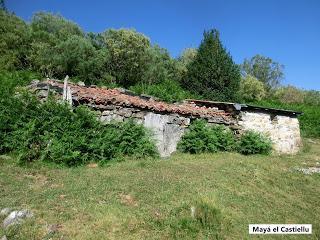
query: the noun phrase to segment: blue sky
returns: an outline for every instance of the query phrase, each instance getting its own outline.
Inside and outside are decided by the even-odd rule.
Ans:
[[[167,48],[173,57],[178,56],[184,48],[197,47],[202,39],[204,29],[216,28],[220,31],[220,35],[224,45],[230,52],[235,62],[240,63],[256,54],[267,56],[285,65],[285,79],[282,84],[290,84],[302,88],[320,90],[320,0],[270,0],[266,1],[248,0],[223,0],[218,1],[212,0],[138,0],[132,1],[118,0],[114,1],[82,0],[7,0],[6,4],[8,9],[14,12],[25,20],[30,21],[33,13],[40,11],[47,11],[61,14],[66,18],[78,23],[85,31],[101,32],[109,28],[134,28],[148,36],[152,42],[158,44],[162,47]]]

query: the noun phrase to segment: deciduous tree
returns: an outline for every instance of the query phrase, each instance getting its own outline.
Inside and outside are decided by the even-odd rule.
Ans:
[[[241,64],[241,68],[243,75],[249,74],[249,75],[253,76],[265,84],[268,90],[274,89],[280,85],[280,83],[284,76],[283,70],[284,66],[279,63],[272,60],[271,58],[263,56],[258,54],[259,55],[256,55],[250,59],[245,59],[242,65]]]
[[[40,72],[47,77],[60,77],[59,67],[55,65],[57,56],[59,54],[57,51],[57,46],[68,40],[71,36],[76,36],[84,38],[84,34],[80,27],[76,24],[63,18],[62,16],[49,13],[39,12],[34,15],[31,22],[31,50],[28,58],[32,64],[34,70]],[[68,51],[67,49],[64,50]]]
[[[104,43],[109,53],[110,58],[107,66],[109,69],[112,75],[116,78],[116,82],[126,87],[133,85],[138,82],[142,80],[144,72],[146,71],[148,64],[148,50],[150,46],[150,41],[147,37],[140,33],[134,30],[130,29],[119,29],[121,30],[110,29],[102,34]]]
[[[18,69],[22,69],[28,66],[27,55],[29,50],[30,32],[29,26],[22,20],[13,14],[0,9],[0,63],[0,68],[10,70]]]

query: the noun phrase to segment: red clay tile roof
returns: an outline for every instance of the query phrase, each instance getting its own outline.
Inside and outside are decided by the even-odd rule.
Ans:
[[[178,104],[171,104],[156,100],[152,99],[145,99],[140,96],[133,96],[126,93],[118,89],[112,89],[93,87],[94,86],[89,87],[68,83],[68,86],[71,88],[72,98],[76,100],[81,104],[98,105],[103,106],[111,104],[118,105],[126,107],[134,107],[142,109],[146,109],[151,110],[157,112],[162,112],[175,113],[185,115],[191,115],[197,117],[205,117],[220,116],[226,119],[229,119],[229,114],[216,108],[210,108],[202,106],[197,106],[191,102],[185,102]],[[63,83],[53,80],[46,80],[40,84],[46,84],[63,89]]]

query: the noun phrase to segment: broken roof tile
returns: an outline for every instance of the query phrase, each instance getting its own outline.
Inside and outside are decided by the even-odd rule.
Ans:
[[[91,86],[89,87],[68,83],[68,85],[71,89],[72,94],[72,98],[76,98],[79,103],[88,103],[95,104],[97,107],[110,104],[111,103],[116,105],[130,107],[134,107],[142,109],[148,109],[152,111],[158,112],[175,113],[185,115],[198,116],[208,118],[215,116],[220,116],[226,119],[230,117],[229,114],[216,108],[201,106],[196,105],[194,102],[190,101],[191,102],[176,103],[172,104],[160,101],[155,100],[151,98],[147,99],[147,98],[132,94],[128,94],[126,91],[115,89],[100,88],[96,86]],[[56,88],[63,88],[63,83],[55,80],[47,80],[37,84],[45,84],[50,85]],[[37,85],[33,88],[37,88]]]

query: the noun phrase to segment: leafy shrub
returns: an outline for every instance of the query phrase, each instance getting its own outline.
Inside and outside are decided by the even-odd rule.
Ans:
[[[21,113],[25,111],[24,106],[22,101],[16,98],[12,97],[14,95],[15,89],[17,85],[25,85],[29,83],[32,79],[38,77],[34,73],[27,71],[18,71],[14,72],[0,71],[0,153],[6,151],[6,147],[4,144],[4,140],[7,136],[13,129],[14,123],[16,119],[22,118]]]
[[[4,70],[0,71],[0,99],[4,99],[8,96],[13,94],[15,90],[15,87],[20,86],[24,86],[30,83],[31,80],[39,77],[39,75],[33,72],[29,71],[2,71]]]
[[[263,83],[254,77],[247,75],[246,77],[242,79],[240,83],[240,87],[239,94],[241,98],[247,101],[261,100],[262,99],[266,96],[266,91]]]
[[[204,121],[196,120],[190,127],[188,132],[184,135],[183,136],[181,140],[178,144],[178,149],[179,149],[183,152],[187,152],[195,154],[197,153],[208,152],[216,152],[218,151],[217,144],[218,140],[216,136],[210,132],[208,128],[207,129],[206,124]]]
[[[232,131],[229,129],[219,125],[210,127],[211,126],[207,126],[206,122],[202,120],[196,120],[190,127],[188,132],[183,136],[178,144],[178,149],[183,152],[186,152],[194,154],[198,153],[209,152],[213,153],[220,151],[232,151],[237,150],[238,152],[246,155],[251,154],[267,154],[271,152],[272,148],[271,141],[267,138],[258,133],[251,131],[249,131],[243,134],[238,141],[236,139]]]
[[[293,86],[289,86],[291,85],[287,86],[283,86],[276,90],[273,97],[281,102],[286,103],[303,103],[304,99],[304,94],[303,90],[301,90]]]
[[[0,152],[6,152],[13,151],[18,153],[20,162],[28,162],[36,160],[43,160],[71,166],[82,164],[91,161],[97,161],[104,162],[109,160],[122,158],[124,156],[135,156],[139,157],[150,156],[156,156],[157,152],[155,146],[150,140],[150,135],[142,125],[138,125],[131,121],[124,123],[102,125],[89,110],[84,107],[79,107],[73,110],[69,106],[57,103],[52,100],[42,104],[30,94],[22,92],[18,95],[9,98],[13,105],[0,105],[0,121],[8,124],[4,127],[0,127],[0,134],[1,138],[0,147]]]
[[[224,126],[220,125],[216,125],[216,126],[211,127],[211,130],[218,140],[217,142],[217,146],[219,151],[231,151],[236,150],[236,141],[234,133],[228,128],[227,128]]]
[[[226,151],[230,151],[234,149],[235,145],[235,140],[232,132],[229,130],[221,126],[217,126],[211,127],[206,126],[206,122],[201,120],[196,120],[190,127],[188,132],[183,136],[181,140],[178,144],[178,149],[183,152],[196,153],[209,152]]]
[[[239,152],[246,155],[255,154],[268,154],[270,153],[272,149],[272,145],[271,140],[259,133],[252,131],[246,131],[240,138],[238,148],[238,152]]]
[[[304,92],[304,103],[310,105],[318,105],[319,107],[320,103],[320,91],[313,90],[309,90]]]
[[[303,112],[303,114],[298,117],[300,123],[300,127],[302,135],[302,136],[309,137],[315,137],[319,138],[320,136],[320,107],[311,105],[303,104],[300,105],[296,104],[298,105],[293,105],[291,109],[292,109]]]

